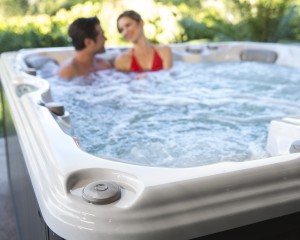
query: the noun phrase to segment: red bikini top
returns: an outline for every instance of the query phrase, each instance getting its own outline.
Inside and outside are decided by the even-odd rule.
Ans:
[[[153,46],[154,54],[154,56],[152,66],[150,70],[148,71],[155,71],[162,70],[163,68],[163,62],[161,58]],[[138,62],[134,54],[134,49],[132,49],[132,57],[130,70],[133,72],[140,72],[147,71],[142,68]]]

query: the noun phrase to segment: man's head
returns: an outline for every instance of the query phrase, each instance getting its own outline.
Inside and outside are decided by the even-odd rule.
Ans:
[[[69,29],[68,33],[72,40],[72,43],[76,50],[82,50],[89,46],[91,43],[95,49],[95,52],[104,52],[104,43],[106,39],[103,32],[102,28],[101,28],[99,19],[96,17],[91,17],[89,18],[79,18],[74,21],[69,27]]]

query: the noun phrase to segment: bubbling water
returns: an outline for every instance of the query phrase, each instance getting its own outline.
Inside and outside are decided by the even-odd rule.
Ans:
[[[269,122],[273,119],[296,115],[300,110],[299,95],[300,70],[286,67],[251,62],[229,63],[201,63],[193,64],[181,62],[175,62],[174,67],[169,71],[165,71],[146,73],[141,80],[135,80],[136,74],[118,72],[114,70],[107,70],[94,73],[85,78],[77,78],[70,81],[64,81],[55,77],[48,78],[54,100],[62,102],[70,113],[75,136],[79,139],[81,147],[86,151],[97,156],[114,158],[119,161],[142,165],[172,167],[190,167],[210,164],[225,161],[243,161],[269,157],[265,149]]]

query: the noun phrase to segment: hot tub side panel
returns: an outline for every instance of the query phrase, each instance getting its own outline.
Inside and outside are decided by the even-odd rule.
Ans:
[[[54,233],[47,225],[44,221],[39,208],[35,195],[29,174],[28,173],[21,147],[18,138],[10,112],[9,106],[1,86],[1,95],[3,114],[4,131],[6,154],[7,167],[10,186],[14,208],[17,220],[19,239],[26,240],[31,240],[35,239],[44,240],[59,240],[63,239]]]

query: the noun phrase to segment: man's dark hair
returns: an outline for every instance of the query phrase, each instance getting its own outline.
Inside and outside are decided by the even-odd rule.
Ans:
[[[69,27],[68,33],[72,40],[72,43],[76,50],[81,50],[85,48],[85,46],[84,39],[87,38],[91,39],[95,41],[99,33],[96,31],[95,26],[101,23],[97,17],[91,17],[89,18],[79,18],[74,21]]]

